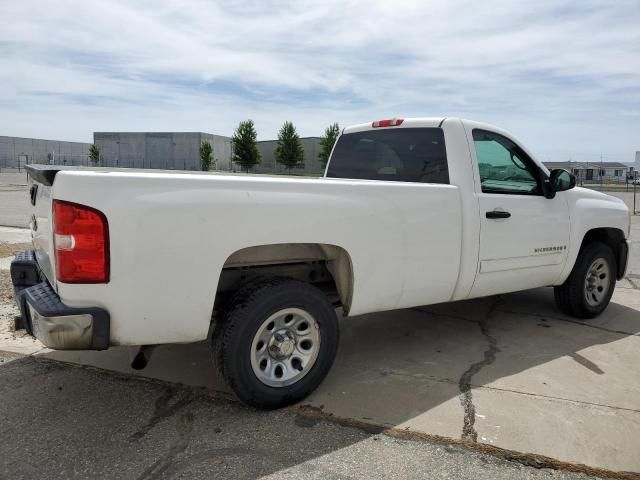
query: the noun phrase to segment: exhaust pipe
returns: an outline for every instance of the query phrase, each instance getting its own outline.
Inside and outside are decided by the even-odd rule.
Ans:
[[[153,351],[156,345],[144,345],[140,346],[131,364],[131,368],[135,370],[140,370],[144,369],[147,365]]]

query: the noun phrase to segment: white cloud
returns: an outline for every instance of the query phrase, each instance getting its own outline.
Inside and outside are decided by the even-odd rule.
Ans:
[[[90,141],[92,130],[196,130],[227,134],[244,118],[254,118],[261,138],[273,137],[284,120],[293,120],[302,135],[316,135],[333,120],[348,124],[389,116],[457,115],[493,122],[513,131],[544,159],[583,158],[605,153],[607,159],[629,161],[640,146],[640,6],[635,0],[613,2],[550,0],[527,2],[454,0],[446,2],[340,1],[159,1],[150,2],[96,1],[38,2],[3,2],[0,15],[6,19],[0,32],[0,132],[4,134]]]

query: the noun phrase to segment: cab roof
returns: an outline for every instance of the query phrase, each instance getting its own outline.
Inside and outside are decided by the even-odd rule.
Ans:
[[[458,121],[467,125],[471,125],[476,128],[485,128],[502,132],[505,131],[492,124],[454,117],[426,117],[404,118],[397,117],[380,120],[376,120],[366,123],[352,125],[344,128],[342,133],[352,133],[362,131],[371,130],[375,128],[418,128],[441,127],[445,121]],[[378,125],[382,122],[388,122],[383,125]]]
[[[398,125],[391,125],[387,127],[375,127],[374,124],[380,120],[350,126],[345,128],[342,133],[351,133],[369,130],[376,128],[423,128],[436,127],[440,126],[447,117],[418,117],[420,118],[391,119],[402,122]]]

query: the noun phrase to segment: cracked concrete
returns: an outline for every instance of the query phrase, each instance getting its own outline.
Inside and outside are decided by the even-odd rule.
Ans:
[[[505,480],[513,478],[575,480],[600,477],[609,473],[558,463],[545,458],[492,449],[469,449],[458,443],[428,438],[397,430],[371,429],[359,424],[327,417],[318,410],[300,408],[268,412],[258,412],[198,389],[129,377],[125,375],[31,357],[0,354],[0,361],[6,360],[0,371],[0,423],[3,433],[0,449],[0,476],[17,480],[43,477],[43,471],[47,479],[88,478],[118,479],[122,478],[153,479],[183,478],[204,479],[301,478],[310,479],[345,478],[407,478]],[[134,442],[129,441],[137,431],[144,430],[159,409],[164,417]],[[183,398],[193,398],[180,409],[171,409],[171,405]],[[632,479],[631,475],[615,474],[615,478]]]
[[[500,297],[498,297],[485,316],[478,324],[481,332],[487,341],[487,348],[483,353],[483,360],[474,363],[463,373],[458,382],[460,390],[460,401],[464,411],[463,425],[461,439],[470,441],[477,442],[478,435],[475,429],[476,411],[474,403],[473,405],[472,383],[473,377],[484,367],[490,365],[495,361],[496,355],[500,350],[498,347],[496,338],[491,335],[487,323],[500,301]]]
[[[177,457],[187,449],[193,429],[194,419],[194,413],[187,412],[180,415],[177,425],[178,438],[170,447],[166,455],[162,456],[148,467],[137,477],[140,480],[153,480],[162,477],[165,472],[173,465]]]
[[[640,436],[640,378],[635,367],[640,361],[640,298],[630,289],[616,291],[613,304],[595,324],[575,321],[557,312],[550,288],[502,296],[499,305],[494,298],[362,316],[342,320],[341,344],[335,366],[321,387],[302,403],[330,415],[403,431],[459,439],[466,418],[470,428],[465,428],[464,440],[613,470],[640,471],[640,460],[637,456],[637,440]],[[158,346],[147,369],[139,373],[130,369],[131,349],[121,347],[104,352],[44,352],[40,356],[205,387],[217,391],[228,391],[213,368],[206,344]],[[470,396],[469,409],[464,409],[464,392]]]
[[[142,438],[153,428],[160,422],[174,415],[188,405],[193,401],[193,395],[188,391],[178,391],[174,388],[168,387],[162,395],[156,400],[153,414],[149,421],[138,430],[131,435],[129,439],[130,442],[136,442]]]

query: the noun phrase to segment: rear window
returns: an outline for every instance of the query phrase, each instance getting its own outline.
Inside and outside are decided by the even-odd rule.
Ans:
[[[429,183],[449,183],[448,168],[443,130],[439,128],[395,128],[386,130],[372,130],[341,135],[332,154],[327,173],[328,177],[340,178]]]

